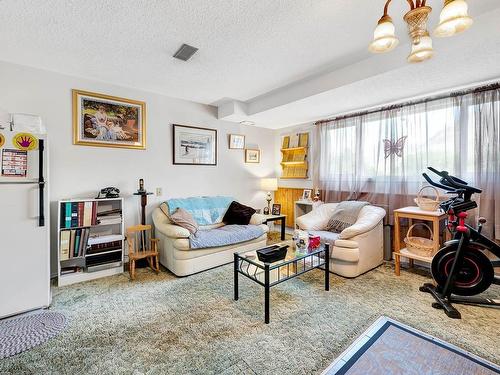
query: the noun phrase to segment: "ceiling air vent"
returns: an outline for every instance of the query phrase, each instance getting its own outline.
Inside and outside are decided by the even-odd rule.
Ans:
[[[198,50],[198,48],[185,44],[183,44],[172,57],[185,61],[189,60]]]

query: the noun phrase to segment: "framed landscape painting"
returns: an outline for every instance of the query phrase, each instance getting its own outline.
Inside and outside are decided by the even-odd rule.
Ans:
[[[217,129],[212,129],[173,124],[173,164],[180,165],[217,165]]]
[[[260,150],[256,149],[245,149],[245,162],[248,163],[260,163]]]
[[[245,137],[244,135],[234,134],[230,134],[229,137],[229,148],[232,149],[244,149],[245,147]]]
[[[122,148],[141,149],[145,149],[146,145],[146,111],[144,102],[89,92],[78,90],[73,90],[73,144],[79,145]]]

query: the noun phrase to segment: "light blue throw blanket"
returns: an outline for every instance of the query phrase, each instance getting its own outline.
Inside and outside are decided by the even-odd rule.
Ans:
[[[257,238],[264,234],[264,230],[260,226],[252,225],[226,225],[219,228],[207,230],[198,230],[196,234],[192,234],[189,239],[191,249],[198,249],[216,247],[225,246],[243,242]]]
[[[166,201],[171,216],[177,208],[182,208],[189,212],[197,223],[202,226],[221,223],[226,212],[231,203],[234,199],[230,197],[218,196],[212,197],[195,197],[176,199],[170,199]]]

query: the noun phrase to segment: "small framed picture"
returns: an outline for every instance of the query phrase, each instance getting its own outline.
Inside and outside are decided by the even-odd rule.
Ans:
[[[245,163],[260,163],[260,150],[256,149],[245,149]]]
[[[229,149],[244,149],[245,147],[245,137],[244,135],[234,134],[229,134]]]
[[[204,165],[213,166],[217,165],[217,130],[213,129],[173,124],[173,164],[178,165]]]
[[[302,197],[302,200],[306,200],[308,201],[312,199],[312,189],[304,189]]]
[[[272,214],[275,215],[281,215],[281,204],[273,204],[272,207]]]

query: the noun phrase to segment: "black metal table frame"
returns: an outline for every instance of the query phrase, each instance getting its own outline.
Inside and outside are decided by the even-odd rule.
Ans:
[[[285,239],[285,232],[286,220],[286,216],[284,215],[276,215],[277,217],[266,218],[265,223],[267,224],[268,222],[281,221],[281,240],[284,241]]]
[[[325,244],[324,247],[300,257],[286,261],[277,263],[268,263],[260,264],[237,253],[234,254],[234,299],[236,302],[239,298],[238,279],[238,274],[241,274],[265,288],[264,306],[265,314],[265,323],[269,325],[270,319],[270,288],[283,282],[294,278],[312,270],[319,268],[324,265],[324,273],[325,291],[329,291],[329,284],[330,270],[329,265],[330,261],[329,244]],[[252,277],[248,272],[244,272],[241,266],[246,262],[264,271],[264,282],[258,280],[256,276]],[[299,263],[303,263],[302,271],[294,272],[291,276],[289,271],[290,265],[294,264],[297,271]],[[278,279],[272,283],[270,280],[270,274],[272,270],[277,270]],[[280,278],[280,268],[287,267],[288,271],[287,276]],[[306,262],[307,258],[311,258],[312,262],[310,267],[306,269]],[[314,265],[314,256],[319,257],[318,264]],[[324,258],[319,258],[320,254],[324,254]]]

